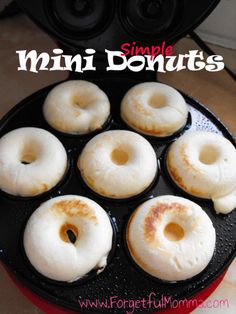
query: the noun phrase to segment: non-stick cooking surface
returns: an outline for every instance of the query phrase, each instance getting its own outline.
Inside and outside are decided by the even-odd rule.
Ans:
[[[165,150],[171,142],[181,134],[179,133],[175,137],[160,140],[147,136],[146,137],[154,147],[160,167],[160,175],[149,190],[135,198],[121,201],[105,199],[91,192],[83,183],[76,168],[77,157],[84,146],[93,135],[80,137],[64,135],[52,129],[45,121],[42,112],[42,106],[46,96],[53,86],[49,86],[31,96],[20,103],[3,118],[0,124],[0,136],[14,129],[21,127],[40,127],[48,130],[58,137],[65,147],[71,160],[71,166],[63,181],[49,193],[30,199],[11,197],[1,192],[0,197],[0,256],[2,260],[13,272],[23,284],[39,295],[52,302],[70,309],[81,310],[79,300],[91,299],[108,300],[113,296],[118,296],[119,299],[128,300],[147,298],[152,291],[156,296],[151,299],[160,300],[162,295],[170,296],[174,299],[181,299],[192,296],[207,286],[212,281],[218,277],[233,259],[236,249],[236,209],[228,215],[216,215],[211,201],[199,200],[190,196],[187,197],[198,203],[207,213],[213,222],[217,234],[216,249],[212,260],[206,269],[196,277],[188,280],[176,283],[167,283],[156,279],[146,274],[135,265],[127,252],[124,239],[124,232],[127,221],[134,209],[141,203],[149,198],[160,195],[169,194],[177,195],[186,197],[185,193],[176,188],[171,182],[166,174],[163,158]],[[87,280],[76,282],[72,284],[62,284],[48,280],[36,272],[26,260],[22,246],[22,236],[25,225],[32,212],[44,201],[52,197],[65,194],[77,194],[86,196],[96,201],[110,214],[117,226],[117,238],[115,246],[115,252],[109,264],[103,272]],[[119,109],[121,100],[127,90],[139,82],[134,80],[113,78],[108,80],[102,79],[93,81],[106,92],[110,100],[112,109],[112,117],[104,129],[129,129],[119,118]],[[209,111],[196,101],[184,95],[189,106],[190,116],[187,125],[182,133],[188,129],[195,130],[204,130],[222,134],[236,146],[235,141],[227,130]],[[111,309],[104,307],[100,309],[92,308],[84,309],[80,312],[91,313],[125,313],[124,309],[119,309],[115,307]],[[152,312],[159,309],[139,307],[136,312]]]

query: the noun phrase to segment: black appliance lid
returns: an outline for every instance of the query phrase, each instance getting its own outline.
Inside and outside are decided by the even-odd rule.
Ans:
[[[219,2],[221,0],[116,0],[33,0],[16,0],[20,7],[41,27],[49,34],[55,38],[60,44],[75,50],[91,48],[104,53],[104,49],[118,50],[121,44],[127,42],[136,42],[143,45],[156,45],[164,40],[171,45],[198,26],[211,12]]]

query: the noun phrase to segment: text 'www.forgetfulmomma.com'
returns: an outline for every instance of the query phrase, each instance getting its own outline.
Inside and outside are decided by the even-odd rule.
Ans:
[[[132,314],[136,311],[152,309],[154,310],[169,308],[175,309],[178,308],[183,308],[191,309],[196,307],[203,308],[211,309],[222,308],[229,308],[229,299],[209,299],[205,301],[199,299],[195,299],[187,300],[189,299],[176,300],[171,297],[162,295],[160,299],[156,299],[156,293],[152,292],[146,297],[138,299],[122,299],[115,295],[110,297],[106,299],[93,299],[95,300],[88,299],[82,300],[78,299],[79,306],[83,309],[116,309],[123,310],[127,314]]]

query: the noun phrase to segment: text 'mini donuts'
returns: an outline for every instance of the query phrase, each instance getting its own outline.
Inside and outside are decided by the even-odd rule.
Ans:
[[[113,232],[109,217],[102,207],[92,200],[85,197],[73,195],[67,195],[51,199],[42,204],[31,216],[27,223],[24,233],[23,243],[26,254],[30,262],[38,272],[47,277],[54,280],[68,282],[72,282],[81,278],[94,269],[103,270],[107,263],[107,258],[111,249]],[[73,240],[69,236],[69,232],[73,234]]]
[[[31,197],[40,194],[49,190],[52,188],[61,180],[65,173],[68,165],[67,154],[63,145],[54,135],[44,129],[29,127],[25,127],[11,131],[3,136],[0,140],[0,189],[7,193],[17,196]]]
[[[212,199],[216,212],[226,214],[236,208],[236,149],[229,140],[218,134],[202,131],[197,131],[195,132],[187,132],[175,141],[170,147],[167,156],[167,165],[168,171],[172,179],[180,188],[188,193],[201,198]]]
[[[209,263],[214,253],[216,237],[215,230],[210,219],[200,206],[193,202],[177,196],[166,195],[154,198],[145,202],[138,207],[132,215],[129,221],[126,231],[126,239],[129,251],[133,259],[144,271],[157,278],[168,281],[178,281],[188,279],[200,273]]]
[[[87,143],[78,159],[78,167],[82,177],[86,184],[95,192],[105,197],[118,199],[127,198],[138,194],[142,192],[152,184],[157,172],[157,159],[154,150],[149,142],[145,138],[138,134],[130,131],[118,130],[112,130],[97,135]]]
[[[158,137],[164,137],[169,136],[178,131],[186,124],[188,115],[188,107],[182,95],[175,89],[165,84],[154,82],[147,82],[136,85],[129,90],[124,97],[121,104],[121,117],[130,127],[141,133]]]
[[[60,84],[53,88],[49,93],[43,105],[43,111],[46,121],[55,129],[64,133],[79,135],[82,134],[86,134],[101,128],[109,117],[110,113],[110,104],[107,96],[96,84],[83,80],[71,80]]]

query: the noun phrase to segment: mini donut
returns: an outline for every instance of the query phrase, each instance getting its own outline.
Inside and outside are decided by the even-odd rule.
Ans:
[[[92,200],[85,197],[73,195],[67,195],[54,198],[47,201],[37,208],[31,216],[28,221],[24,232],[23,241],[25,252],[30,262],[37,271],[48,278],[59,281],[72,282],[81,278],[94,269],[98,269],[99,273],[107,265],[107,258],[112,246],[112,240],[113,232],[110,221],[108,216],[101,206]],[[73,238],[69,236],[68,232],[73,233]]]
[[[164,137],[169,136],[181,129],[186,124],[188,115],[188,108],[184,99],[178,91],[167,85],[155,82],[147,82],[136,85],[129,90],[124,97],[121,103],[121,117],[130,127],[141,133],[158,137]]]
[[[97,193],[106,197],[119,199],[131,197],[140,193],[150,186],[156,176],[157,170],[157,161],[155,153],[150,143],[144,138],[142,136],[130,131],[118,130],[112,130],[97,135],[86,144],[78,160],[78,165],[82,178],[89,187]]]
[[[31,127],[24,127],[11,131],[3,136],[0,140],[0,189],[10,194],[17,196],[34,196],[50,190],[52,188],[61,180],[67,169],[68,163],[67,158],[67,154],[63,145],[53,134],[43,129]]]
[[[174,182],[183,190],[190,194],[201,198],[213,200],[215,209],[217,213],[228,213],[236,207],[236,150],[230,141],[220,135],[214,133],[201,131],[197,131],[195,132],[187,132],[178,139],[170,146],[167,156],[167,168],[170,175]]]
[[[51,90],[45,100],[43,107],[44,116],[47,122],[55,129],[61,132],[71,134],[85,134],[102,128],[102,127],[110,115],[110,104],[107,95],[96,85],[90,82],[81,80],[71,80],[58,85]]]
[[[188,279],[200,273],[208,264],[213,256],[216,238],[215,230],[210,219],[200,206],[191,201],[177,196],[165,195],[156,197],[141,204],[134,212],[129,220],[126,231],[126,239],[128,248],[132,258],[145,272],[157,278],[168,281],[176,281]]]

